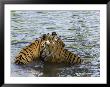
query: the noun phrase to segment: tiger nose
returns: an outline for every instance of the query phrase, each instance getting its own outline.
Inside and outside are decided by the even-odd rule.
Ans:
[[[47,39],[46,44],[50,44],[50,43]]]

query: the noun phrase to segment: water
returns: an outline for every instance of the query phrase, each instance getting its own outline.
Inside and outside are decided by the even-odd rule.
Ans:
[[[21,10],[17,11],[13,10],[12,12],[11,10],[11,76],[17,77],[41,77],[39,76],[48,77],[68,77],[99,77],[100,75],[100,11],[96,10],[81,10],[83,11],[78,10],[62,11],[64,10],[56,11],[24,11],[26,10],[19,11]],[[57,32],[58,36],[59,35],[66,45],[65,49],[66,48],[72,52],[73,52],[80,56],[81,58],[86,60],[86,62],[85,63],[80,65],[70,66],[50,64],[44,64],[41,62],[33,62],[32,64],[21,66],[15,65],[13,62],[15,57],[20,50],[31,42],[45,33],[50,33],[54,31]]]

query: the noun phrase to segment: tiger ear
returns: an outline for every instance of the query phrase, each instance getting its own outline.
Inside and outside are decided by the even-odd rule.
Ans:
[[[49,35],[49,33],[46,34]]]
[[[56,32],[52,32],[52,36],[56,36],[58,34]]]
[[[45,40],[46,38],[46,34],[43,34],[42,39]]]

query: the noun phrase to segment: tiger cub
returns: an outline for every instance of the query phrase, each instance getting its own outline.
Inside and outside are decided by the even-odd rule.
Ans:
[[[45,43],[49,43],[54,41],[52,40],[56,40],[59,44],[59,45],[63,47],[64,45],[63,41],[60,39],[58,39],[57,34],[54,34],[57,32],[52,32],[52,34],[51,36],[48,32],[48,34],[44,34],[42,37],[37,40],[34,41],[29,45],[23,48],[15,58],[15,63],[18,64],[26,64],[30,63],[35,60],[40,60],[41,55],[45,47]]]
[[[39,39],[34,41],[29,45],[23,48],[16,57],[15,59],[15,63],[18,64],[27,64],[33,61],[34,60],[39,59],[41,49],[42,50],[43,50],[42,47],[45,42],[47,39],[45,34]]]
[[[54,42],[46,43],[45,44],[45,50],[44,48],[42,55],[40,55],[44,58],[42,59],[46,62],[53,63],[58,63],[73,64],[79,64],[83,62],[83,61],[80,57],[73,53],[69,51],[63,47],[59,45],[58,46],[58,42],[54,40],[52,41]],[[44,56],[42,56],[43,54],[45,54],[45,58]]]

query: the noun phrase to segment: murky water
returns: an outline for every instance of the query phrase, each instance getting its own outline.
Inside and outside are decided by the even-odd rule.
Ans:
[[[40,76],[47,77],[52,77],[50,76],[56,77],[54,76],[61,77],[71,76],[78,77],[99,77],[100,75],[100,11],[95,11],[90,10],[88,11],[84,10],[80,11],[75,10],[65,11],[34,11],[27,11],[23,10],[21,11],[11,11],[11,76],[27,77],[29,76],[36,77]],[[86,60],[85,64],[78,65],[72,66],[59,65],[51,64],[44,64],[41,62],[33,62],[32,64],[21,66],[15,65],[13,62],[16,55],[21,49],[40,36],[45,33],[50,33],[54,31],[57,32],[58,36],[59,35],[66,45],[66,48],[80,56],[82,58]]]

